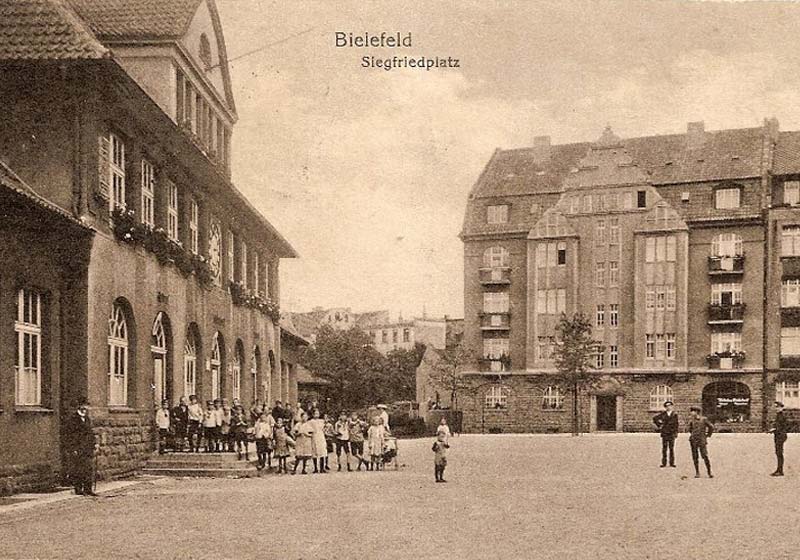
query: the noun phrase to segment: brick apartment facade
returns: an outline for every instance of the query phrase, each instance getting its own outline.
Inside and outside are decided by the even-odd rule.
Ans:
[[[64,466],[61,428],[77,402],[88,399],[100,446],[98,470],[101,479],[135,473],[153,450],[153,409],[162,397],[174,402],[182,395],[196,392],[201,398],[284,399],[297,396],[295,358],[304,341],[291,334],[281,336],[279,309],[279,259],[297,257],[289,243],[251,206],[230,181],[231,135],[236,118],[221,24],[213,0],[0,0],[0,66],[3,125],[0,129],[0,351],[0,493],[50,485],[61,476]]]
[[[496,151],[470,193],[463,228],[465,279],[465,342],[479,358],[463,372],[471,387],[459,398],[467,431],[557,432],[570,430],[572,405],[569,389],[558,381],[552,356],[559,313],[581,312],[593,322],[593,337],[602,343],[591,378],[578,397],[583,431],[651,431],[651,419],[667,399],[674,400],[678,411],[687,415],[689,406],[698,405],[725,431],[760,431],[769,419],[769,405],[776,397],[800,412],[800,171],[800,132],[781,132],[775,119],[767,119],[761,127],[706,132],[703,123],[690,123],[685,134],[620,139],[608,128],[596,142],[552,146],[548,137],[537,137],[532,148]]]

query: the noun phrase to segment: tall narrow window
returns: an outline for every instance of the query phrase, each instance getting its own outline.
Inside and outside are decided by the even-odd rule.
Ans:
[[[645,357],[650,359],[655,358],[655,336],[652,334],[646,334],[645,345]]]
[[[223,273],[222,272],[222,261],[223,257],[222,252],[223,248],[222,231],[218,221],[212,218],[210,221],[209,236],[209,245],[208,249],[209,255],[209,263],[212,271],[215,284],[219,286],[222,284]]]
[[[618,345],[609,345],[609,366],[612,368],[617,368],[619,364],[619,360]]]
[[[259,351],[255,347],[251,356],[251,368],[250,366],[252,391],[251,398],[254,404],[258,398],[258,378],[259,356]]]
[[[600,261],[596,262],[595,275],[595,285],[601,287],[605,285],[605,262]]]
[[[566,242],[557,242],[557,265],[561,266],[566,265]]]
[[[602,347],[597,347],[595,355],[595,368],[600,369],[604,368],[605,364],[605,356],[604,351]]]
[[[22,289],[18,291],[17,304],[17,317],[14,328],[17,337],[15,370],[16,376],[16,395],[15,404],[20,405],[41,405],[42,381],[42,298],[40,293],[29,289]]]
[[[674,360],[676,356],[676,342],[675,333],[666,333],[666,358],[670,360]]]
[[[108,373],[109,381],[108,404],[112,406],[123,406],[127,405],[128,366],[129,352],[128,332],[126,320],[122,307],[114,303],[109,321],[108,346]]]
[[[598,220],[596,224],[595,245],[602,245],[606,243],[606,229],[605,220]]]
[[[152,164],[144,158],[141,163],[141,223],[151,228],[155,226],[154,215],[154,201],[155,179],[155,170]]]
[[[189,237],[190,249],[193,254],[199,254],[199,206],[196,200],[193,197],[190,201],[189,232]]]
[[[107,136],[101,136],[99,142],[99,184],[100,194],[108,198],[109,206],[109,211],[125,208],[125,188],[126,184],[125,163],[125,147],[120,137],[110,132]]]
[[[188,333],[184,349],[184,377],[183,396],[188,396],[196,394],[197,360],[197,346],[193,335]]]
[[[246,243],[243,239],[240,246],[241,256],[240,280],[245,289],[248,287],[248,248]]]
[[[800,181],[793,180],[795,181],[787,181],[783,183],[783,203],[789,205],[796,205],[800,204]]]
[[[800,278],[794,278],[788,279],[782,281],[781,304],[782,307],[796,307],[800,306]]]
[[[613,328],[617,328],[619,324],[619,303],[613,303],[609,305],[609,325]]]
[[[255,294],[261,294],[260,270],[261,271],[259,264],[259,256],[258,252],[254,251],[252,256],[253,260],[253,290]]]
[[[211,372],[211,398],[214,399],[220,398],[221,386],[221,379],[222,359],[219,336],[219,332],[214,334],[210,358]]]
[[[558,314],[566,312],[566,289],[555,289],[556,297],[556,308]]]
[[[611,218],[609,221],[609,244],[615,244],[619,243],[620,239],[619,220],[618,218]]]
[[[168,203],[167,214],[167,233],[170,239],[177,242],[179,240],[178,195],[178,188],[173,182],[167,182]]]
[[[782,228],[781,251],[782,256],[800,256],[800,226],[787,226]]]
[[[619,280],[619,263],[616,261],[609,261],[609,286],[613,287],[618,286]]]
[[[231,282],[235,281],[235,242],[234,235],[232,231],[228,230],[227,235],[227,258],[228,278]]]
[[[605,326],[605,304],[598,304],[596,307],[596,326]]]
[[[231,366],[232,374],[232,399],[241,399],[241,384],[242,362],[242,357],[237,347],[237,350],[234,355]]]
[[[639,190],[641,191],[637,191],[637,208],[646,208],[647,204],[647,192],[643,190]]]
[[[176,122],[179,126],[184,122],[185,116],[185,76],[180,70],[176,70],[176,113],[175,118]]]

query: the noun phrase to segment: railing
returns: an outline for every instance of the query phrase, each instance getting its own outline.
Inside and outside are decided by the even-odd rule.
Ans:
[[[721,323],[739,323],[743,322],[746,305],[744,304],[733,304],[729,305],[715,304],[708,305],[708,324]]]
[[[496,267],[494,268],[481,268],[479,271],[479,280],[482,285],[506,285],[511,283],[511,271],[509,267]]]
[[[731,369],[738,369],[742,368],[745,358],[744,353],[736,353],[726,352],[724,353],[717,353],[708,355],[706,359],[709,369],[720,369],[724,370]]]
[[[482,330],[509,330],[510,326],[510,312],[503,312],[501,313],[481,313],[480,318],[481,318],[481,322],[480,326]]]
[[[744,255],[739,255],[735,256],[712,256],[708,257],[708,268],[709,274],[742,274],[744,271]]]

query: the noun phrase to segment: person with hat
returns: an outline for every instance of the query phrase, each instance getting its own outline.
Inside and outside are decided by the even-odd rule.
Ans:
[[[378,404],[376,408],[380,410],[379,415],[382,419],[383,428],[387,434],[391,432],[389,424],[389,415],[387,411],[388,407],[384,404]]]
[[[169,407],[169,401],[166,399],[162,399],[161,406],[156,412],[155,422],[158,429],[158,453],[163,455],[166,451],[170,433],[171,415]]]
[[[710,461],[707,451],[707,439],[710,438],[714,431],[714,426],[706,417],[702,416],[700,407],[695,406],[690,407],[691,417],[688,427],[688,431],[690,435],[689,439],[695,472],[695,478],[700,478],[699,467],[699,459],[698,454],[702,457],[706,467],[709,478],[713,478]]]
[[[71,458],[70,465],[70,479],[77,495],[96,496],[93,488],[95,472],[93,460],[97,445],[93,431],[91,419],[88,414],[88,403],[82,402],[77,406],[76,413],[69,418],[66,434],[66,447]]]
[[[777,468],[770,476],[784,476],[783,468],[784,464],[784,445],[787,439],[787,434],[789,426],[786,418],[784,414],[784,404],[779,401],[775,401],[774,406],[776,412],[772,432],[774,436],[774,445],[777,462]]]
[[[671,400],[664,401],[664,410],[654,417],[653,422],[660,433],[662,444],[662,456],[660,468],[666,467],[668,458],[670,467],[675,467],[674,448],[674,444],[678,434],[679,428],[678,414],[674,412],[674,406]]]

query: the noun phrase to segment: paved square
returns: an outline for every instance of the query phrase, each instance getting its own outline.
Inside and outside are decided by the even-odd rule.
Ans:
[[[446,485],[433,483],[431,439],[401,441],[401,470],[376,473],[335,473],[315,476],[273,476],[244,480],[169,480],[139,486],[115,497],[72,500],[39,508],[27,519],[0,516],[0,557],[17,558],[317,558],[720,558],[796,558],[800,543],[797,522],[800,511],[800,436],[791,435],[787,444],[787,476],[781,479],[768,476],[774,468],[771,435],[715,434],[708,443],[716,478],[694,479],[686,434],[677,441],[678,469],[660,468],[660,442],[657,434],[606,435],[461,436],[453,438]]]

